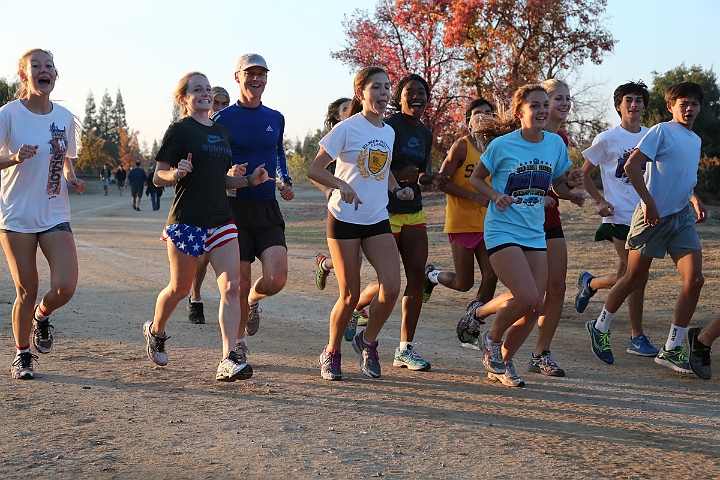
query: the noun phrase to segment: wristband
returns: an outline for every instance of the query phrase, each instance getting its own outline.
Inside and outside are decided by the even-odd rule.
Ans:
[[[250,175],[249,175],[245,176],[245,178],[247,183],[248,184],[246,185],[251,187],[255,185],[252,179],[252,176]]]
[[[397,199],[397,192],[404,189],[403,187],[399,187],[399,186],[393,189],[393,194]]]
[[[573,190],[574,187],[569,185],[568,181],[566,179],[564,182],[566,186],[569,190]]]

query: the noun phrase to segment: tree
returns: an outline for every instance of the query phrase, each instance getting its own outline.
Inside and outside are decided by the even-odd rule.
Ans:
[[[113,125],[116,129],[117,127],[127,129],[128,127],[126,117],[126,112],[120,89],[118,89],[112,115],[113,121]]]
[[[99,170],[104,163],[112,164],[112,159],[104,150],[105,141],[98,135],[95,129],[91,129],[85,131],[81,138],[82,148],[81,152],[77,159],[76,168],[84,170],[88,172],[93,172]]]
[[[132,168],[136,162],[142,160],[137,132],[126,128],[117,127],[117,131],[119,140],[118,148],[119,158],[119,162],[127,168]]]
[[[9,82],[4,78],[0,78],[0,106],[4,105],[12,101],[17,90],[20,82],[18,81]]]
[[[350,18],[342,21],[347,38],[344,48],[330,55],[354,70],[373,65],[383,66],[388,72],[392,84],[411,73],[419,74],[427,81],[430,88],[430,97],[423,121],[436,135],[444,138],[445,147],[449,147],[457,132],[457,110],[463,110],[468,99],[466,91],[459,82],[457,72],[461,66],[462,52],[454,47],[447,47],[443,42],[444,20],[433,11],[433,2],[425,0],[380,0],[372,18],[367,11],[356,10]]]
[[[616,42],[612,35],[605,27],[604,12],[607,6],[607,0],[442,0],[435,3],[440,15],[446,15],[445,44],[461,48],[464,52],[467,65],[459,74],[467,85],[474,87],[478,95],[488,95],[507,100],[518,86],[523,84],[553,78],[566,76],[569,71],[589,60],[596,64],[601,64],[604,53],[612,51]]]
[[[713,70],[703,70],[701,66],[694,65],[687,68],[684,63],[664,73],[652,72],[653,78],[648,107],[642,118],[644,125],[651,126],[657,123],[672,120],[672,114],[668,111],[664,96],[665,92],[670,86],[685,81],[692,81],[702,86],[705,98],[702,109],[694,123],[693,130],[702,140],[702,154],[706,157],[720,157],[720,89],[717,82],[717,76]]]
[[[96,105],[93,93],[90,90],[86,101],[85,116],[83,122],[83,127],[85,131],[89,131],[97,127],[98,122],[97,117]]]
[[[113,114],[114,110],[112,99],[106,89],[101,100],[100,108],[97,117],[97,135],[104,140],[104,150],[108,155],[114,159],[118,158],[118,141],[117,132],[114,126],[114,118]]]

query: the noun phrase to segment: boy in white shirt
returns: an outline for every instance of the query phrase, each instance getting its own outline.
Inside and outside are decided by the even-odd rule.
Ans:
[[[692,373],[683,339],[695,310],[704,279],[702,273],[702,248],[694,223],[705,222],[708,210],[694,194],[700,157],[701,140],[691,129],[701,108],[704,96],[701,85],[691,82],[683,82],[670,87],[665,94],[668,109],[673,115],[673,120],[654,125],[640,142],[625,164],[625,172],[641,200],[633,215],[627,242],[629,251],[627,272],[611,289],[604,307],[597,320],[586,322],[586,330],[590,336],[593,353],[607,363],[606,356],[612,357],[609,342],[609,325],[618,309],[630,294],[645,283],[653,258],[663,258],[667,252],[676,264],[683,284],[674,309],[673,320],[667,340],[655,358],[655,362],[682,373]],[[697,214],[697,220],[689,207],[690,201],[693,205]],[[646,172],[643,177],[642,164],[646,164]]]

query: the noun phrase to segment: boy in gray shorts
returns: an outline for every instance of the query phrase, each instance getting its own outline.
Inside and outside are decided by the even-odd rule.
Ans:
[[[627,273],[611,289],[603,309],[598,318],[586,323],[586,329],[590,337],[593,353],[607,363],[612,363],[613,358],[609,343],[609,325],[616,312],[628,296],[645,282],[653,259],[662,258],[668,252],[676,265],[681,278],[682,286],[674,311],[673,320],[667,340],[655,358],[655,362],[682,373],[692,373],[683,339],[695,309],[704,280],[702,273],[702,248],[695,229],[695,223],[705,222],[708,210],[694,194],[700,155],[701,140],[691,129],[701,108],[704,96],[701,85],[691,82],[683,82],[670,87],[665,94],[668,109],[673,115],[673,120],[653,126],[639,143],[625,165],[625,172],[641,200],[633,215],[627,242],[629,251]],[[697,216],[689,209],[689,201],[694,207]],[[645,162],[647,171],[643,177],[642,166]]]

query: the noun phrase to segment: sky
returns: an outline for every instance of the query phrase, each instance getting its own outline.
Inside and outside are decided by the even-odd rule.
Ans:
[[[293,0],[215,0],[211,2],[193,2],[185,0],[126,0],[122,2],[100,2],[96,0],[67,0],[59,4],[55,1],[35,0],[31,9],[17,8],[0,29],[0,77],[16,80],[17,60],[24,51],[37,47],[52,50],[59,76],[52,98],[83,119],[88,92],[92,91],[98,108],[105,90],[114,99],[119,88],[126,108],[128,123],[149,146],[155,138],[160,141],[171,119],[172,93],[176,83],[186,72],[197,70],[206,73],[212,85],[224,86],[236,101],[239,89],[232,76],[238,57],[245,53],[259,53],[266,59],[270,72],[262,103],[283,113],[286,119],[286,139],[302,138],[322,126],[328,103],[342,96],[351,96],[353,75],[349,68],[330,57],[330,53],[341,49],[345,40],[341,21],[358,9],[373,11],[377,0],[315,0],[308,2]],[[650,86],[652,71],[665,72],[683,63],[715,70],[720,63],[720,51],[715,36],[720,20],[720,1],[709,0],[608,0],[606,25],[619,42],[599,67],[589,63],[580,68],[578,83],[597,84],[598,95],[608,100],[607,121],[616,122],[618,118],[612,112],[612,92],[616,86],[630,80],[644,79]]]

